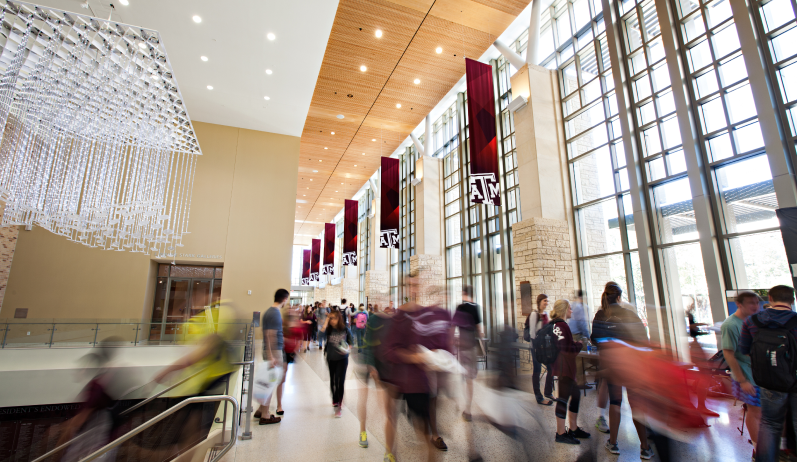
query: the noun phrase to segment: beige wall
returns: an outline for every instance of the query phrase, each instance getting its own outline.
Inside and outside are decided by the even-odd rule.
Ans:
[[[178,249],[177,262],[225,266],[221,299],[232,301],[242,317],[248,317],[251,311],[262,310],[270,304],[275,289],[289,286],[300,138],[197,122],[193,123],[203,154],[197,165],[190,215],[189,233],[183,240],[184,247]],[[29,308],[28,318],[87,319],[148,319],[151,314],[157,263],[145,255],[88,248],[35,227],[33,231],[20,231],[0,318],[12,317],[15,308]]]

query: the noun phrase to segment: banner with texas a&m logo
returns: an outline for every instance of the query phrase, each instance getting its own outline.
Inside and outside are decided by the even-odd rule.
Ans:
[[[358,214],[359,208],[358,201],[354,200],[345,200],[344,211],[344,227],[343,244],[342,265],[357,265]]]
[[[303,250],[302,271],[302,276],[301,283],[305,286],[310,285],[310,278],[311,256],[311,251],[312,250],[308,249]]]
[[[381,157],[381,185],[380,248],[399,248],[399,221],[400,217],[399,172],[400,164],[398,159],[386,157]]]
[[[321,246],[321,239],[312,239],[311,244],[311,256],[310,279],[311,283],[319,281],[319,269]]]
[[[325,223],[324,242],[324,252],[322,272],[321,274],[328,275],[334,275],[334,258],[336,227],[335,223]]]
[[[472,203],[480,203],[501,206],[497,149],[495,103],[492,70],[491,66],[466,58],[466,73],[468,109],[470,160],[470,199]]]

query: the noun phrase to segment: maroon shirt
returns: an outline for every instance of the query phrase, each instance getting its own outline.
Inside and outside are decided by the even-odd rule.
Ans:
[[[582,346],[582,342],[574,342],[571,331],[567,323],[561,319],[554,319],[553,335],[557,342],[557,346],[559,350],[559,354],[553,365],[553,375],[560,377],[566,377],[575,380],[576,374],[576,357]]]

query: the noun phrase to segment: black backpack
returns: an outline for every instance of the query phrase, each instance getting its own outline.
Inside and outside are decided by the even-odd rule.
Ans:
[[[553,332],[555,322],[549,322],[538,331],[536,337],[533,341],[534,351],[534,356],[536,360],[544,365],[549,366],[553,364],[556,360],[559,352],[557,344],[556,337]]]
[[[759,320],[759,315],[751,315],[752,322],[759,328],[753,338],[750,353],[754,380],[758,386],[770,390],[782,392],[793,392],[797,383],[797,342],[791,332],[797,325],[797,316],[793,316],[783,327],[768,327]]]

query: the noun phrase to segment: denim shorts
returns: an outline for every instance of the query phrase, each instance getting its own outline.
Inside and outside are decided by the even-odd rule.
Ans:
[[[758,386],[754,386],[756,392],[755,396],[750,395],[744,392],[739,383],[732,379],[732,393],[735,399],[741,401],[746,404],[757,407],[761,407],[760,398],[760,390]]]

